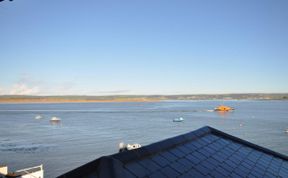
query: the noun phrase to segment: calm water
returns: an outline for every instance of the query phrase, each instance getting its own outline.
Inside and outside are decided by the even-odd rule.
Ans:
[[[144,145],[194,130],[207,125],[211,126],[252,142],[269,148],[284,154],[288,154],[288,134],[283,132],[288,126],[288,101],[187,101],[183,102],[176,101],[141,103],[78,103],[56,104],[0,104],[0,164],[6,164],[13,169],[18,169],[44,163],[45,175],[48,178],[57,176],[103,155],[113,154],[118,151],[118,143],[122,141],[126,143],[139,143]],[[233,113],[221,114],[208,111],[220,104],[225,104],[237,108]],[[51,125],[48,120],[54,116],[60,117],[63,121],[58,125]],[[175,123],[171,121],[177,117],[182,117],[186,120],[181,123]],[[40,120],[34,119],[37,114],[41,114],[44,118]]]

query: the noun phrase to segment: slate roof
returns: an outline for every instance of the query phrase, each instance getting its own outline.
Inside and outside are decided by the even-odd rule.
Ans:
[[[255,178],[288,177],[288,157],[278,153],[243,140],[225,133],[207,126],[192,132],[164,140],[138,149],[102,157],[58,177],[61,178],[113,178],[132,178],[136,177],[145,178],[172,178],[176,177],[183,178],[200,178],[204,177],[211,178],[221,178],[226,177],[241,178],[239,177]]]

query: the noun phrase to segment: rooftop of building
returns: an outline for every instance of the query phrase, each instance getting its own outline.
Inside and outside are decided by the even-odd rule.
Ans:
[[[281,154],[246,141],[223,132],[208,126],[197,130],[145,146],[137,149],[102,157],[64,174],[58,178],[77,178],[81,177],[86,178],[135,178],[133,177],[146,178],[173,178],[177,177],[182,178],[191,178],[212,177],[216,178],[231,177],[235,178],[240,177],[258,178],[271,177],[288,177],[288,157]]]

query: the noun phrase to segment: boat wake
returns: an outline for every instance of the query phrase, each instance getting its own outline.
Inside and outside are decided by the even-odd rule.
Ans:
[[[0,151],[3,152],[23,153],[34,153],[48,151],[53,147],[53,145],[43,144],[27,144],[7,143],[4,143],[0,144]]]

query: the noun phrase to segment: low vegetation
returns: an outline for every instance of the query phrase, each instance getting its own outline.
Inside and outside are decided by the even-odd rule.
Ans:
[[[175,100],[288,100],[288,93],[284,94],[209,94],[187,95],[124,95],[102,96],[80,96],[76,95],[70,96],[72,95],[66,96],[39,96],[17,95],[4,95],[0,96],[0,102],[5,103],[24,103],[29,102],[42,103],[49,103],[82,102],[148,102],[152,101]]]

